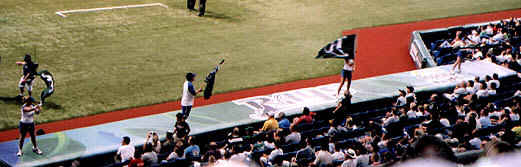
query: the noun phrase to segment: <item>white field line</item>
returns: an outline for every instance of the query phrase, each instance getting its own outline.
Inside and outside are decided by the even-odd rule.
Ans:
[[[96,11],[108,10],[121,9],[132,8],[145,7],[160,6],[165,8],[169,8],[167,6],[162,4],[163,3],[151,3],[149,4],[130,5],[124,6],[116,6],[110,7],[96,8],[84,9],[70,10],[66,11],[62,11],[54,12],[58,15],[63,17],[67,17],[66,16],[65,14],[72,13],[89,12]]]

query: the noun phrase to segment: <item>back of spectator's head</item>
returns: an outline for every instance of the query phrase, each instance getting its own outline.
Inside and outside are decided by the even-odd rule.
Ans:
[[[410,93],[414,92],[414,87],[412,86],[408,86],[406,87],[407,89]]]
[[[166,139],[169,140],[173,139],[173,135],[174,133],[173,132],[169,130],[169,131],[166,132]]]
[[[127,136],[125,136],[121,139],[123,139],[123,144],[124,142],[127,146],[130,142],[130,138]]]
[[[491,86],[491,90],[496,90],[497,88],[497,84],[494,82],[492,82],[490,88]]]
[[[176,118],[179,120],[183,119],[183,117],[184,117],[182,113],[180,113],[180,112],[176,114]]]
[[[473,87],[474,85],[474,81],[472,80],[468,80],[467,83],[468,83],[468,87]]]
[[[279,112],[278,117],[279,115],[279,119],[284,119],[286,117],[285,112]]]
[[[511,144],[508,143],[503,141],[490,141],[492,142],[487,142],[487,144],[485,144],[484,149],[481,155],[482,156],[490,157],[491,158],[498,155],[514,151],[514,149]]]
[[[488,89],[487,88],[487,84],[485,82],[481,82],[481,88],[479,89],[484,90]]]
[[[487,81],[491,80],[491,76],[490,75],[486,75],[485,77],[485,81],[489,82]]]
[[[492,76],[494,80],[499,80],[498,74],[497,73],[493,73],[493,76]]]
[[[401,89],[398,90],[400,94],[400,96],[405,96],[406,94],[405,90]]]
[[[239,133],[239,129],[240,128],[236,127],[232,130],[232,134],[234,135],[238,135]]]
[[[474,81],[476,82],[480,82],[480,77],[479,76],[475,76]]]
[[[308,107],[304,107],[303,112],[304,115],[309,115],[310,113],[310,109]]]
[[[141,148],[137,147],[135,148],[134,157],[136,159],[140,159],[141,158],[141,154],[142,154]]]
[[[144,150],[144,152],[152,152],[153,151],[153,147],[151,142],[147,142],[146,144],[145,142],[146,146]]]
[[[489,115],[489,111],[484,109],[481,111],[481,115],[484,116],[488,116]]]
[[[269,111],[267,114],[268,118],[274,118],[275,113],[273,111]]]
[[[209,147],[209,148],[213,150],[217,149],[217,145],[216,142],[210,142]]]
[[[188,140],[188,144],[190,145],[194,145],[196,142],[196,137],[194,136],[189,136]]]
[[[433,158],[449,160],[449,161],[456,162],[457,159],[454,153],[447,143],[441,139],[437,137],[430,135],[425,135],[420,138],[411,145],[411,147],[414,151],[409,152],[409,153],[414,155],[409,155],[413,158],[423,157],[424,158]]]

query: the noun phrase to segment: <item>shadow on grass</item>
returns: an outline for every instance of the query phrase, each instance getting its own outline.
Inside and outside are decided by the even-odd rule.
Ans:
[[[45,102],[43,106],[44,108],[48,108],[60,110],[64,109],[64,107],[58,104],[51,102]]]
[[[240,21],[237,18],[231,17],[221,13],[216,13],[208,11],[207,11],[203,17],[206,17],[214,19],[218,19],[232,21]]]
[[[0,96],[0,100],[1,100],[9,104],[11,104],[22,105],[21,96],[5,97]]]

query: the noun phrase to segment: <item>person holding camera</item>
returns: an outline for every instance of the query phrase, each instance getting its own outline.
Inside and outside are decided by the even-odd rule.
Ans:
[[[153,151],[157,153],[160,153],[161,147],[161,141],[160,143],[159,138],[156,132],[152,131],[153,132],[149,132],[147,136],[146,143],[151,143],[152,148],[152,152]]]
[[[22,152],[25,137],[27,133],[29,133],[31,138],[31,141],[33,145],[33,150],[36,154],[41,155],[43,154],[41,150],[37,147],[35,129],[34,118],[34,114],[39,114],[41,110],[40,106],[36,105],[33,104],[34,100],[32,97],[28,96],[24,96],[22,99],[23,103],[24,103],[21,108],[21,117],[19,127],[20,134],[19,143],[19,150],[17,154],[17,156],[22,156],[23,154],[23,150]]]

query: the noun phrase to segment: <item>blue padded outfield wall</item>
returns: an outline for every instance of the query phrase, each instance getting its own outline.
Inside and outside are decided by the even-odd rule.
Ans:
[[[120,145],[122,136],[129,136],[133,146],[141,145],[145,142],[147,132],[155,131],[162,135],[168,130],[172,130],[175,120],[175,116],[178,111],[125,120],[104,124],[38,136],[38,144],[43,153],[42,157],[31,152],[31,145],[28,138],[23,148],[25,154],[20,158],[16,156],[17,150],[17,141],[11,141],[0,143],[0,159],[9,165],[16,166],[36,166],[49,165],[79,158],[97,156],[115,152]],[[313,111],[328,109],[336,106],[338,100],[335,95],[338,83],[319,86],[235,100],[231,102],[227,102],[193,108],[188,122],[192,130],[191,134],[195,135],[236,126],[261,122],[266,119],[265,112],[272,111],[278,112],[283,111],[290,115],[301,114],[302,108],[307,106]],[[462,73],[454,75],[449,74],[451,66],[442,66],[399,73],[363,79],[354,81],[352,85],[353,103],[360,103],[378,99],[396,97],[399,89],[403,89],[410,85],[414,86],[417,92],[433,91],[452,88],[459,81],[472,79],[476,76],[490,75],[497,72],[501,78],[517,75],[515,72],[503,67],[487,62],[477,61],[462,63]]]

